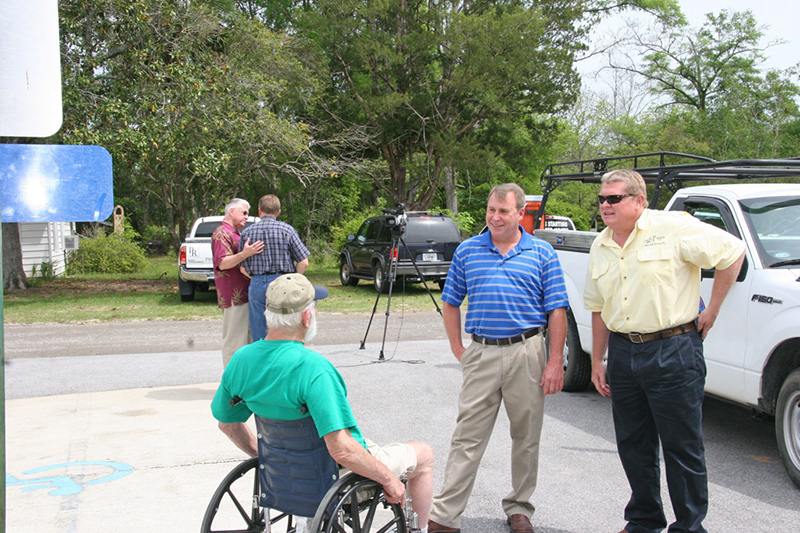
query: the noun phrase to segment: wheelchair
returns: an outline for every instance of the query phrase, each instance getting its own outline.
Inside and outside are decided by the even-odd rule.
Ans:
[[[258,457],[246,460],[234,468],[220,483],[206,509],[200,533],[268,533],[274,530],[289,533],[412,533],[418,529],[417,518],[407,500],[405,511],[400,505],[386,502],[381,484],[351,472],[339,477],[338,466],[328,453],[323,440],[318,435],[313,420],[309,417],[292,421],[277,421],[256,417],[258,440]]]

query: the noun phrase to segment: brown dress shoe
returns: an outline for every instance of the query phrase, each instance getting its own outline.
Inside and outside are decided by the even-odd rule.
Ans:
[[[442,525],[432,520],[429,520],[428,525],[428,533],[460,533],[460,528],[453,528]]]
[[[512,533],[533,533],[534,529],[529,518],[522,514],[513,514],[507,518],[507,522],[509,525]]]

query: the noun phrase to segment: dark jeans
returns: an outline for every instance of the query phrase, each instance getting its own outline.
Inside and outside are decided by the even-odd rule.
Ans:
[[[253,276],[250,282],[248,294],[250,329],[253,342],[260,340],[266,337],[268,330],[265,317],[266,299],[266,291],[268,286],[273,280],[279,278],[280,274],[262,275]]]
[[[611,334],[609,340],[608,371],[618,452],[632,491],[631,499],[625,509],[626,529],[629,533],[654,533],[662,531],[666,525],[660,493],[659,438],[663,449],[668,488],[676,520],[669,528],[670,533],[685,532],[706,533],[702,525],[708,506],[707,476],[702,435],[702,409],[706,371],[701,339],[696,330],[688,333],[649,343],[635,344],[617,334]]]

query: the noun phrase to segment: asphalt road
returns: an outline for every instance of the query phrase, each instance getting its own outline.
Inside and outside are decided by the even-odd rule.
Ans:
[[[221,368],[217,339],[220,323],[212,321],[191,323],[165,322],[78,326],[6,326],[6,398],[30,398],[81,392],[153,387],[187,386],[218,381]],[[383,364],[378,360],[384,315],[375,318],[365,351],[358,348],[370,316],[323,315],[320,320],[320,336],[313,344],[341,370],[363,432],[381,442],[416,438],[430,442],[437,454],[435,489],[441,486],[445,458],[455,421],[457,395],[460,382],[459,366],[449,353],[439,317],[435,312],[391,316]],[[561,393],[548,399],[541,451],[539,485],[533,499],[538,511],[533,519],[539,533],[617,532],[624,526],[622,515],[629,491],[616,454],[609,401],[589,391],[581,393]],[[800,530],[800,491],[788,479],[779,460],[772,423],[752,418],[747,410],[710,399],[704,405],[704,429],[710,484],[711,508],[705,525],[711,532],[791,532]],[[465,533],[507,533],[498,501],[508,489],[510,443],[507,418],[501,413],[477,478],[475,488],[462,524]],[[193,390],[155,389],[154,395],[173,401]],[[205,415],[208,399],[203,392],[200,405]],[[664,487],[663,500],[670,501]]]

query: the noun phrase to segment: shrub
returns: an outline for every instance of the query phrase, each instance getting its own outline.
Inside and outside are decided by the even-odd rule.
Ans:
[[[128,237],[114,233],[110,235],[100,233],[93,237],[80,239],[80,249],[69,257],[67,267],[67,274],[76,274],[88,272],[109,273],[127,273],[136,272],[144,268],[147,264],[147,260],[142,249]]]
[[[374,208],[365,212],[353,214],[349,217],[342,220],[340,225],[332,225],[330,229],[331,231],[331,245],[334,251],[337,263],[338,265],[338,254],[343,247],[346,241],[347,235],[356,233],[364,221],[368,218],[376,215],[381,212],[378,208]]]
[[[43,261],[37,265],[33,265],[31,268],[31,278],[35,278],[37,273],[36,271],[38,267],[39,279],[46,281],[50,281],[54,280],[56,276],[55,265],[50,261]]]
[[[170,249],[169,244],[171,241],[171,236],[165,227],[160,226],[149,225],[145,229],[141,236],[142,246],[146,247],[147,252],[152,255],[162,255],[168,253]]]
[[[338,250],[332,249],[330,242],[326,239],[318,237],[314,237],[306,244],[311,254],[309,259],[311,264],[319,268],[338,268]]]
[[[157,241],[168,242],[171,238],[170,234],[165,227],[161,226],[150,225],[146,227],[141,236],[141,240],[145,242],[152,241]]]

